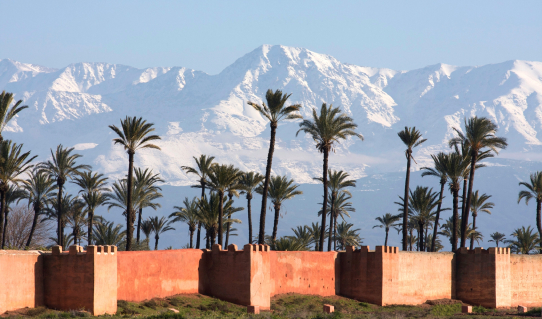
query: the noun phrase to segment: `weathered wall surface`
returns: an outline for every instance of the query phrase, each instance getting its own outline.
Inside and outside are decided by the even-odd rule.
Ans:
[[[465,248],[461,248],[456,255],[456,298],[470,304],[493,308],[510,307],[510,254],[508,248],[491,248],[487,250],[480,248],[471,251]]]
[[[107,314],[114,314],[117,310],[116,302],[117,298],[117,260],[114,246],[88,246],[86,253],[78,246],[71,246],[68,253],[62,253],[60,246],[55,246],[52,254],[44,255],[44,265],[43,269],[45,305],[50,308],[62,310],[84,309],[95,315]]]
[[[270,277],[271,289],[271,296],[286,293],[297,293],[301,294],[326,296],[335,295],[339,290],[339,284],[338,280],[340,271],[338,253],[336,252],[298,252],[272,251],[270,254],[270,265],[271,273]]]
[[[269,273],[269,246],[265,245],[245,245],[242,251],[237,250],[237,245],[229,245],[227,250],[221,250],[219,244],[214,244],[211,251],[205,251],[203,261],[202,267],[200,267],[200,275],[202,287],[202,293],[224,300],[243,305],[256,305],[265,310],[270,308]]]
[[[542,303],[542,255],[515,255],[510,255],[511,297],[511,306],[516,306],[520,305],[530,307],[539,307]]]
[[[34,251],[6,251],[0,250],[0,315],[7,311],[28,307],[30,308],[44,305],[43,276],[43,259],[40,252]]]
[[[448,298],[454,298],[454,253],[406,252],[398,252],[398,275],[396,304],[420,304],[430,300]]]
[[[383,278],[382,259],[374,251],[370,251],[369,246],[363,246],[358,250],[348,246],[345,253],[339,253],[340,265],[340,278],[339,291],[340,295],[361,301],[382,305],[383,301],[382,296]]]
[[[203,251],[198,249],[185,249],[181,250],[141,251],[119,252],[117,260],[117,274],[118,300],[139,301],[155,298],[161,298],[177,294],[192,293],[196,293],[200,292],[199,286],[200,278],[200,267],[203,257]]]

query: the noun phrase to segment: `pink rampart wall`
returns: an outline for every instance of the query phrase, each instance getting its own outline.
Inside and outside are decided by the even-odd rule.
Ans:
[[[139,251],[123,252],[119,252],[117,262],[117,274],[118,300],[139,301],[155,298],[156,297],[161,298],[177,294],[198,293],[200,278],[199,270],[202,263],[203,251],[198,249],[185,249],[181,250]]]
[[[542,255],[517,255],[514,254],[510,255],[511,291],[511,305],[516,306],[520,305],[530,307],[540,307],[542,304]]]
[[[270,251],[270,268],[271,296],[287,293],[297,293],[301,294],[326,296],[335,295],[339,288],[339,284],[337,280],[339,271],[338,262],[338,252],[302,252]]]
[[[453,298],[455,294],[454,289],[453,275],[454,263],[454,253],[404,252],[399,252],[397,269],[398,273],[397,291],[398,295],[397,304],[421,304],[428,300]]]
[[[21,308],[30,307],[30,308],[44,305],[43,274],[43,259],[40,252],[34,251],[6,251],[0,250],[0,315],[7,311]]]

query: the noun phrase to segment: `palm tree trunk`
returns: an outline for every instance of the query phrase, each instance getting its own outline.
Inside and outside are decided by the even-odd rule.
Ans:
[[[78,234],[77,233],[77,229],[74,225],[72,232],[73,240],[74,245],[77,245]]]
[[[87,233],[88,241],[88,245],[92,245],[92,235],[93,225],[94,211],[89,211],[88,224],[88,229]]]
[[[225,246],[227,249],[229,242],[230,227],[231,223],[230,225],[231,220],[231,216],[228,217],[228,222],[226,226],[227,226],[226,231],[226,235]]]
[[[328,147],[324,147],[323,170],[323,180],[324,194],[322,214],[322,221],[320,241],[319,245],[320,251],[323,251],[324,245],[324,240],[326,228],[325,229],[326,219],[327,200],[328,194],[328,181],[327,177],[328,169],[328,163],[329,149]],[[331,240],[331,238],[328,239]]]
[[[153,250],[158,250],[158,246],[159,236],[157,235],[155,235],[155,249]]]
[[[263,245],[265,242],[265,225],[266,209],[268,190],[269,186],[273,155],[274,151],[276,130],[277,126],[277,123],[271,122],[270,125],[271,131],[271,135],[268,156],[267,160],[266,173],[265,177],[263,190],[262,195],[262,204],[260,218],[259,236],[258,243]]]
[[[193,248],[193,239],[194,231],[192,230],[190,230],[190,248]]]
[[[132,243],[134,227],[133,222],[135,220],[135,216],[133,217],[134,213],[132,209],[132,196],[133,170],[134,152],[128,152],[129,158],[128,178],[127,185],[128,190],[127,199],[127,222],[126,245],[126,251],[132,250]]]
[[[210,237],[211,241],[209,247],[211,248],[213,244],[214,246],[216,239],[216,230],[212,229],[214,230],[211,230],[211,239]]]
[[[5,213],[5,218],[3,230],[2,243],[2,249],[6,248],[5,247],[6,235],[6,231],[8,224],[8,216],[9,212],[7,209]]]
[[[408,239],[407,239],[408,217],[408,213],[409,191],[410,170],[411,162],[411,150],[407,148],[407,164],[406,175],[405,186],[404,197],[403,220],[403,242],[402,246],[404,252],[405,251],[407,250],[407,243]]]
[[[542,223],[541,218],[542,204],[542,200],[537,199],[537,214],[536,218],[537,226],[539,233],[539,237],[542,238]],[[542,240],[540,243],[540,252],[542,255]]]
[[[273,230],[272,235],[272,239],[273,245],[276,241],[276,240],[278,229],[279,216],[280,212],[281,205],[279,204],[275,204],[274,206],[275,212]]]
[[[452,235],[452,252],[455,252],[457,249],[457,244],[458,242],[457,237],[458,217],[458,200],[459,194],[458,196],[459,190],[454,188],[453,193],[453,215],[452,220],[453,224]]]
[[[383,246],[387,246],[388,239],[388,235],[389,229],[387,226],[385,229],[386,236],[385,234],[385,245]]]
[[[334,231],[334,251],[336,251],[336,246],[337,240],[336,240],[337,224],[337,217],[339,216],[335,215],[334,216],[334,225],[333,223]]]
[[[34,216],[30,232],[26,245],[27,250],[30,246],[34,232],[36,227],[39,214],[40,210],[39,207],[40,206],[34,205]]]
[[[142,214],[142,207],[139,208],[138,219],[137,236],[137,244],[141,243],[140,242],[140,232],[141,228]]]
[[[412,242],[412,240],[411,240],[409,241],[410,245],[409,245],[410,247],[410,251],[413,251]],[[413,237],[413,229],[410,229],[410,238],[412,239]]]
[[[329,226],[330,224],[329,231],[328,250],[328,251],[332,251],[331,250],[333,234],[333,216],[334,208],[335,196],[332,192],[332,198],[330,208],[331,208],[330,212],[330,216],[329,221],[330,219]]]
[[[443,196],[444,189],[446,181],[445,179],[440,181],[441,187],[439,197],[439,203],[437,207],[436,217],[433,231],[433,235],[431,245],[431,252],[435,252],[435,248],[438,230],[439,223],[440,219],[440,214]]]
[[[418,236],[418,251],[423,251],[423,236],[424,232],[423,227],[423,223],[419,222],[418,225],[419,225]]]
[[[465,209],[465,217],[462,222],[461,235],[461,247],[465,247],[466,239],[466,231],[468,223],[470,209],[471,207],[471,201],[474,179],[475,169],[475,165],[477,161],[478,152],[473,149],[471,157],[471,163],[469,181],[466,206]]]
[[[63,238],[62,219],[62,193],[63,181],[59,179],[60,180],[57,180],[58,191],[57,196],[57,227],[58,245],[59,245],[64,248]]]
[[[0,229],[3,229],[4,225],[4,212],[3,214],[5,203],[5,192],[1,191],[0,192]],[[0,243],[3,242],[4,238],[3,233],[1,233],[0,236]],[[2,248],[3,250],[3,247]]]
[[[196,249],[199,249],[200,247],[200,238],[202,222],[198,222],[197,232],[196,243]],[[203,200],[205,195],[205,184],[204,180],[201,180],[200,182],[202,190],[201,196],[201,200]]]
[[[464,179],[463,186],[462,201],[461,213],[461,217],[460,222],[462,223],[464,219],[465,213],[466,202],[468,186],[468,180],[466,179]]]
[[[473,250],[474,248],[474,232],[476,229],[476,215],[473,215],[473,233],[471,234],[470,243],[470,250]]]
[[[209,231],[206,230],[206,238],[205,236],[206,242],[206,249],[210,249],[211,247],[210,240],[210,236]]]
[[[221,191],[219,191],[219,212],[218,231],[218,243],[222,248],[223,240],[222,242],[223,232],[223,205],[224,193]]]
[[[248,192],[246,196],[247,201],[248,219],[249,237],[249,244],[252,244],[252,225],[251,206],[251,201],[252,197]]]

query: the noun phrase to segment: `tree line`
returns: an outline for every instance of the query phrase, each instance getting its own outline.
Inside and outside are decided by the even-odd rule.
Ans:
[[[357,123],[337,107],[323,103],[319,110],[313,109],[311,118],[303,118],[300,114],[301,104],[286,105],[291,94],[285,94],[280,90],[268,90],[262,103],[247,102],[270,122],[270,140],[265,173],[244,172],[232,165],[215,163],[215,157],[202,154],[194,158],[196,166],[181,166],[182,171],[198,178],[197,188],[201,188],[201,196],[191,199],[187,198],[167,217],[143,218],[143,208],[160,208],[156,200],[162,197],[160,185],[163,180],[151,170],[134,167],[134,158],[138,150],[146,148],[160,150],[155,143],[161,137],[153,134],[154,125],[141,118],[128,116],[120,121],[120,126],[108,126],[116,135],[112,142],[123,147],[128,156],[127,175],[108,186],[108,178],[92,170],[91,166],[77,163],[81,155],[73,153],[74,149],[59,145],[47,161],[32,164],[36,157],[22,151],[23,145],[4,139],[1,134],[6,125],[25,107],[20,100],[13,104],[13,93],[2,92],[0,99],[0,230],[3,229],[1,241],[4,248],[9,218],[9,204],[25,199],[34,212],[26,246],[31,247],[33,233],[38,223],[49,220],[56,221],[56,243],[65,247],[70,243],[80,243],[84,237],[88,244],[98,243],[120,245],[124,250],[148,249],[150,233],[155,233],[155,250],[161,234],[174,229],[172,223],[181,222],[188,224],[190,238],[188,248],[200,248],[203,240],[207,249],[216,242],[225,248],[236,230],[232,225],[241,222],[232,215],[245,207],[234,207],[233,197],[245,196],[247,203],[249,241],[271,245],[274,250],[308,250],[310,245],[314,245],[314,250],[324,251],[326,238],[328,251],[363,243],[358,230],[345,220],[354,209],[349,201],[353,196],[347,189],[357,185],[347,172],[329,169],[329,155],[335,152],[338,144],[351,137],[363,140],[363,135],[357,132]],[[413,150],[427,141],[415,127],[407,127],[397,134],[406,147],[405,154],[407,162],[404,195],[399,197],[400,213],[395,215],[387,213],[375,219],[380,223],[374,227],[385,228],[385,246],[390,228],[402,233],[402,250],[438,251],[443,248],[439,235],[448,237],[453,251],[470,243],[470,248],[483,237],[475,225],[478,212],[490,213],[495,204],[488,202],[491,196],[474,191],[475,171],[485,166],[483,160],[496,156],[499,150],[507,147],[506,139],[497,136],[497,125],[487,118],[474,116],[465,120],[465,131],[454,128],[456,136],[449,141],[450,151],[432,155],[433,167],[422,167],[422,176],[439,177],[440,191],[418,185],[413,191],[410,187],[411,161],[415,162]],[[294,235],[277,238],[278,225],[281,207],[284,201],[302,194],[294,180],[286,176],[271,176],[276,134],[280,121],[301,120],[296,135],[303,132],[314,140],[316,149],[323,157],[321,176],[313,178],[323,185],[322,207],[318,213],[321,218],[319,223],[292,228]],[[520,182],[526,189],[519,193],[518,202],[535,198],[537,203],[536,222],[539,234],[534,233],[530,226],[518,228],[512,235],[516,240],[506,240],[505,235],[495,232],[491,236],[496,243],[507,242],[516,252],[529,253],[539,244],[542,251],[541,233],[542,171],[531,175],[530,182]],[[94,214],[95,210],[101,206],[120,210],[126,219],[126,229]],[[262,195],[258,233],[253,235],[252,200],[254,192]],[[442,207],[446,183],[452,196],[452,216],[440,226],[441,213],[450,209]],[[266,210],[268,196],[274,210],[273,229],[270,236],[265,233]],[[64,193],[67,181],[73,183],[81,189],[76,196]],[[64,230],[69,225],[72,229],[71,234],[65,235]],[[142,241],[141,230],[147,236]]]

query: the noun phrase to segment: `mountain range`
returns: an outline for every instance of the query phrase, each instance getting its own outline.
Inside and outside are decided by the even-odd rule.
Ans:
[[[268,89],[279,89],[291,94],[290,104],[300,103],[302,116],[308,117],[324,103],[340,106],[343,111],[353,117],[365,141],[350,139],[338,145],[330,158],[330,168],[346,170],[359,183],[353,199],[358,211],[352,219],[361,230],[367,244],[381,244],[382,230],[372,228],[375,217],[398,209],[393,203],[401,193],[405,167],[404,146],[396,134],[406,126],[416,126],[428,141],[414,151],[414,171],[431,164],[430,155],[440,151],[450,151],[447,142],[454,134],[453,128],[462,129],[464,118],[474,115],[489,117],[499,126],[498,135],[507,138],[509,147],[488,163],[477,178],[475,188],[492,195],[496,206],[492,217],[481,216],[481,229],[487,240],[491,231],[509,232],[516,226],[534,224],[534,206],[517,205],[518,181],[524,180],[541,165],[542,157],[542,61],[509,61],[481,66],[463,67],[439,64],[408,71],[359,66],[341,62],[333,57],[305,49],[275,45],[264,45],[240,58],[216,75],[180,67],[152,67],[140,69],[118,64],[98,63],[77,63],[57,69],[6,59],[0,60],[0,89],[12,92],[28,106],[6,129],[5,137],[22,143],[43,161],[50,156],[50,149],[59,144],[75,148],[93,168],[113,179],[123,177],[127,168],[127,158],[122,148],[112,144],[113,133],[107,125],[118,125],[124,116],[140,116],[153,123],[162,140],[157,143],[163,151],[141,150],[135,157],[135,167],[150,167],[166,180],[162,215],[168,215],[173,204],[180,205],[183,197],[194,192],[188,188],[196,180],[179,169],[183,165],[194,165],[192,157],[207,154],[215,156],[218,162],[234,164],[244,170],[265,171],[270,126],[247,102],[261,103]],[[317,220],[316,214],[321,192],[312,178],[321,175],[322,157],[317,151],[311,138],[301,133],[297,137],[298,123],[284,121],[278,128],[273,174],[285,174],[302,184],[305,194],[285,205],[291,213],[284,216],[279,234],[287,234],[290,227]],[[438,181],[419,177],[419,172],[414,174],[413,181],[437,187]],[[180,245],[177,238],[169,234],[162,245]],[[239,226],[239,242],[246,239],[245,226]]]

